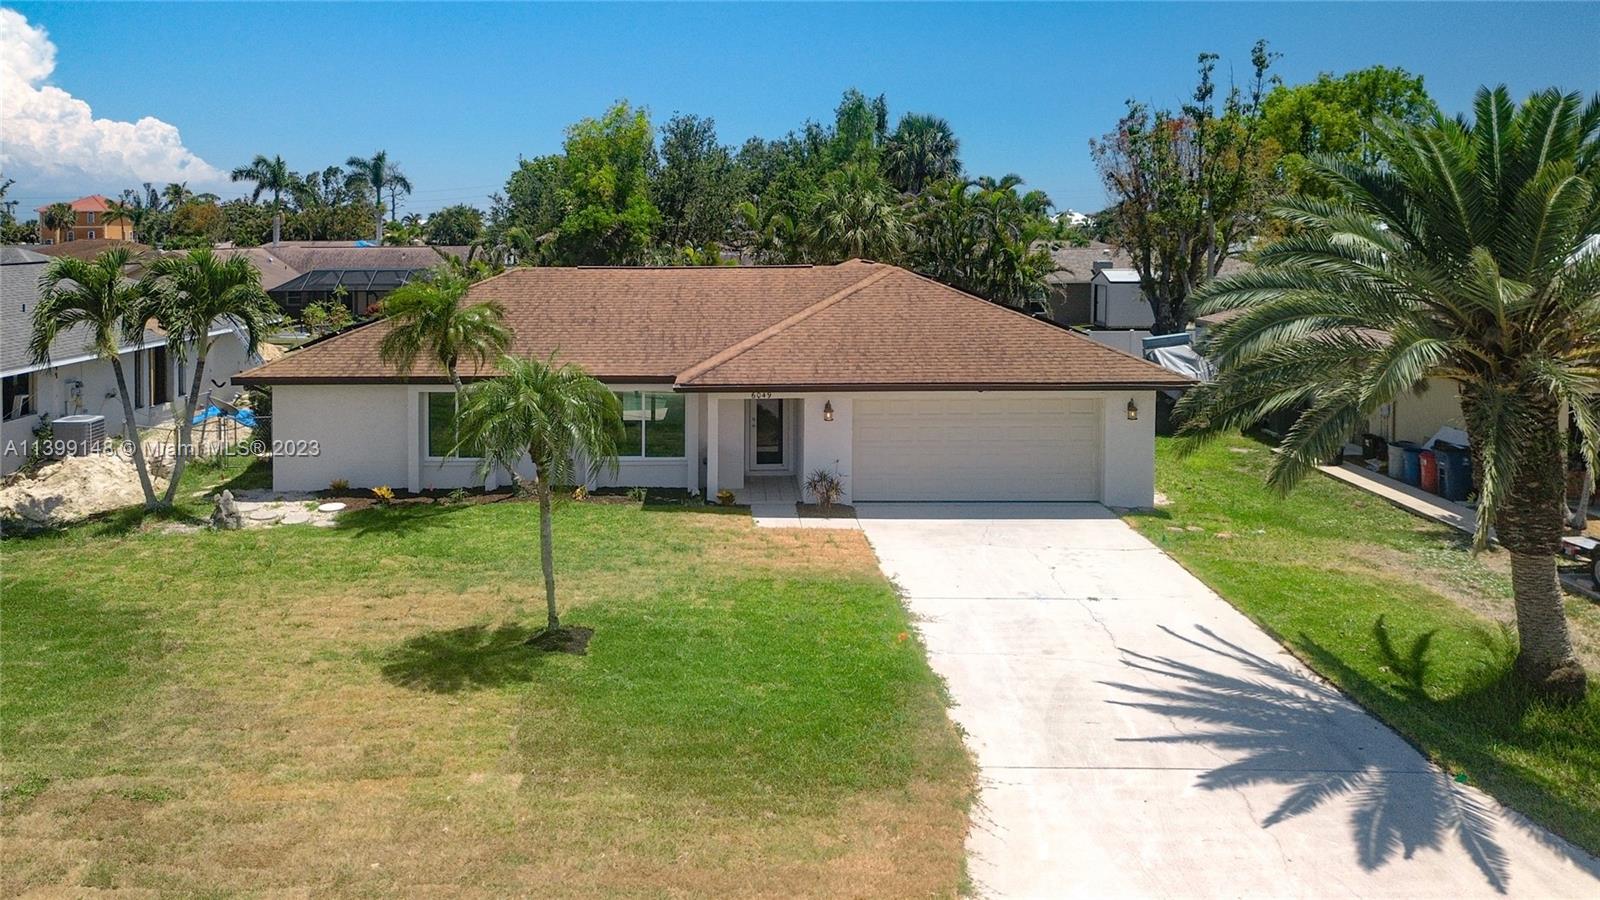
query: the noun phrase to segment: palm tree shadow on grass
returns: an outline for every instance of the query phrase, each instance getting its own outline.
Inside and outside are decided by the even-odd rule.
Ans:
[[[1177,640],[1246,667],[1247,676],[1224,674],[1190,662],[1123,649],[1124,664],[1147,675],[1160,685],[1104,682],[1139,699],[1111,702],[1202,726],[1200,730],[1128,740],[1155,743],[1201,743],[1235,760],[1199,775],[1199,786],[1209,790],[1238,789],[1261,784],[1280,784],[1291,788],[1277,807],[1260,822],[1264,829],[1312,811],[1345,794],[1354,798],[1350,826],[1360,865],[1370,871],[1422,849],[1441,850],[1447,838],[1458,842],[1491,887],[1502,894],[1508,890],[1510,860],[1495,839],[1495,815],[1473,795],[1460,789],[1408,749],[1399,757],[1410,762],[1388,767],[1350,742],[1382,728],[1330,686],[1234,644],[1206,628],[1197,626],[1203,638],[1191,638],[1163,628]],[[1400,663],[1420,667],[1426,655],[1429,636],[1423,636]]]
[[[454,693],[467,690],[477,690],[531,682],[547,653],[527,643],[542,630],[506,622],[494,628],[482,624],[453,629],[428,632],[408,639],[382,657],[381,672],[385,680],[403,687],[435,693]]]

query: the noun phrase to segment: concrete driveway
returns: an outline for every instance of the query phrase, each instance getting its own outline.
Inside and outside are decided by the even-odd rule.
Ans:
[[[861,504],[857,513],[886,573],[904,590],[937,672],[946,679],[956,704],[953,712],[981,766],[981,797],[969,843],[972,875],[980,891],[995,896],[1341,897],[1600,896],[1600,863],[1433,768],[1410,745],[1304,669],[1272,639],[1103,507],[1087,504]]]

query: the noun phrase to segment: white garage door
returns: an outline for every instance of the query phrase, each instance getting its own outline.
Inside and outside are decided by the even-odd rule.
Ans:
[[[857,399],[854,404],[853,493],[854,500],[1099,500],[1100,462],[1100,400],[1053,395],[1019,398],[941,396],[931,394],[913,399],[893,398]]]

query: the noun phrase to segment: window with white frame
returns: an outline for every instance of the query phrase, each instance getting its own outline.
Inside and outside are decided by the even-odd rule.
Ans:
[[[685,398],[682,394],[630,391],[616,394],[621,402],[624,434],[618,448],[620,458],[683,458],[685,454]]]
[[[451,458],[477,459],[480,455],[471,447],[458,448],[459,439],[457,405],[457,396],[454,391],[446,392],[427,392],[425,412],[426,455],[430,458],[439,459]]]

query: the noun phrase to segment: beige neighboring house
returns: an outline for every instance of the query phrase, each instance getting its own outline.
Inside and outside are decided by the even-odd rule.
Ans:
[[[59,334],[52,345],[47,363],[34,362],[30,349],[33,312],[40,298],[39,280],[52,258],[18,247],[0,247],[0,379],[3,383],[3,419],[0,423],[0,474],[9,474],[28,460],[28,445],[42,420],[81,414],[104,416],[108,436],[124,432],[124,413],[111,364],[98,358],[89,346],[89,331],[79,326]],[[123,340],[120,356],[133,400],[136,428],[147,428],[172,419],[172,400],[188,387],[187,365],[170,351],[165,333],[148,327],[140,335]],[[230,400],[241,390],[232,379],[240,371],[263,361],[245,353],[245,338],[232,326],[218,326],[211,332],[216,338],[207,360],[205,376],[214,398]]]
[[[1407,395],[1383,406],[1367,423],[1365,433],[1375,434],[1391,442],[1408,441],[1421,444],[1431,439],[1443,428],[1466,430],[1456,383],[1446,378],[1429,378],[1425,390]],[[1239,315],[1238,309],[1196,317],[1194,343],[1203,355],[1205,341],[1210,330]]]

